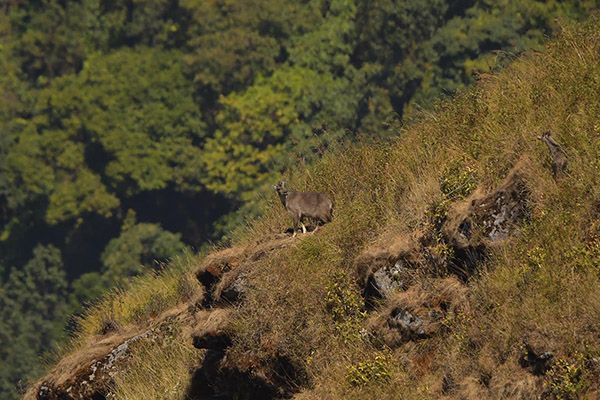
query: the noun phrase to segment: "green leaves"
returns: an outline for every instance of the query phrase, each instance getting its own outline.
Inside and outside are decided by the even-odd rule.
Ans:
[[[181,241],[181,235],[165,231],[157,224],[143,223],[135,224],[135,213],[129,212],[120,236],[110,241],[102,254],[102,259],[105,269],[104,274],[111,285],[126,283],[128,278],[141,274],[149,266],[155,263],[165,262],[170,258],[184,251],[186,247]]]
[[[22,269],[13,269],[6,281],[0,280],[0,341],[4,344],[0,350],[0,393],[3,399],[20,399],[14,388],[25,383],[27,378],[34,378],[41,370],[40,354],[49,355],[54,349],[54,345],[65,336],[64,329],[68,311],[66,302],[67,284],[59,250],[52,246],[37,246],[31,259]]]
[[[184,186],[197,180],[200,170],[193,171],[194,160],[199,158],[199,152],[193,143],[203,137],[205,127],[192,100],[191,91],[184,77],[178,60],[179,54],[148,49],[124,50],[108,56],[96,55],[89,60],[75,82],[65,88],[67,92],[74,90],[87,96],[81,99],[74,92],[67,106],[73,105],[80,110],[78,118],[82,121],[73,128],[83,130],[92,143],[97,144],[106,164],[106,175],[116,187],[121,183],[134,184],[134,188],[127,188],[127,195],[142,190],[153,190],[163,188],[172,181]],[[74,105],[79,99],[81,105]],[[79,90],[85,86],[86,91]]]
[[[301,2],[290,0],[275,2],[264,0],[238,1],[227,0],[215,2],[183,1],[183,6],[194,19],[190,27],[191,35],[189,45],[192,49],[186,57],[186,61],[194,75],[194,81],[198,86],[203,96],[202,102],[212,103],[218,99],[220,94],[227,94],[233,91],[242,91],[260,75],[267,75],[277,68],[285,57],[288,44],[291,38],[312,28],[319,17],[318,2]]]
[[[207,140],[204,149],[204,167],[207,173],[205,184],[211,190],[240,196],[244,200],[249,200],[250,194],[253,190],[273,178],[272,171],[281,158],[289,158],[290,142],[301,146],[311,139],[313,127],[333,122],[333,128],[351,125],[358,102],[358,95],[350,86],[350,81],[302,67],[290,67],[276,71],[270,78],[261,78],[243,93],[220,98],[223,109],[217,116],[216,120],[221,129],[217,131],[214,137]]]
[[[204,136],[205,126],[199,117],[176,53],[149,49],[118,51],[108,56],[98,54],[89,58],[81,73],[56,79],[48,88],[41,91],[34,107],[35,116],[29,120],[19,138],[19,142],[8,157],[8,163],[13,182],[19,181],[32,196],[40,195],[49,197],[46,219],[50,224],[65,221],[91,212],[108,217],[120,203],[120,198],[144,191],[161,189],[172,183],[181,189],[197,186],[201,173],[200,150],[194,144]]]

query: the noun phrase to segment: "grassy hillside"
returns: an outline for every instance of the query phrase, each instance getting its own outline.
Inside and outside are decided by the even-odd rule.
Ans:
[[[476,86],[406,126],[392,142],[356,144],[336,148],[308,169],[289,171],[289,186],[298,190],[319,190],[331,194],[335,202],[334,220],[316,233],[289,238],[281,234],[292,224],[274,193],[266,197],[264,217],[239,229],[231,250],[181,259],[163,275],[143,277],[126,292],[113,294],[91,309],[81,323],[81,332],[66,358],[25,396],[33,399],[43,383],[59,383],[58,372],[66,362],[104,342],[109,350],[122,338],[136,338],[123,365],[98,393],[114,393],[118,399],[177,399],[222,394],[227,398],[291,397],[300,399],[429,398],[467,399],[598,398],[600,392],[600,223],[600,20],[594,19],[582,27],[567,27],[544,51],[523,56],[498,75],[481,75]],[[472,226],[474,233],[465,248],[451,235],[453,221],[465,215],[463,211],[500,187],[511,173],[518,176],[518,204],[525,212],[499,238],[485,237],[489,225]],[[365,273],[382,261],[387,269],[405,260],[406,284],[386,295],[373,298],[365,284]],[[553,178],[549,149],[536,137],[548,129],[569,157],[566,174]],[[192,337],[219,339],[219,344],[192,346]],[[232,283],[242,285],[241,296],[231,298],[224,295]],[[197,281],[208,272],[222,280],[214,285]],[[389,321],[399,316],[411,320],[398,328]],[[418,326],[421,331],[408,332],[406,326]],[[219,356],[213,365],[206,358]]]

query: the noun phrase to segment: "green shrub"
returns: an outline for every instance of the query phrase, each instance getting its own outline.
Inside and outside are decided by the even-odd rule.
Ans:
[[[390,355],[382,353],[377,353],[375,356],[368,360],[356,363],[347,368],[347,381],[353,386],[364,386],[373,383],[380,383],[388,381],[391,377],[391,359]]]
[[[340,272],[336,272],[332,276],[326,288],[325,301],[327,309],[333,320],[337,335],[345,342],[356,340],[361,338],[360,330],[362,322],[366,315],[363,305],[362,299],[357,289],[352,284],[344,273]]]
[[[463,166],[463,162],[452,162],[445,170],[440,179],[440,188],[445,197],[450,200],[455,200],[464,198],[470,194],[477,186],[477,175],[475,169],[470,166]]]
[[[572,360],[562,359],[558,359],[547,374],[546,379],[546,392],[554,398],[558,400],[566,400],[577,399],[579,394],[583,388],[585,382],[583,378],[584,368],[584,356],[580,353],[576,353]]]

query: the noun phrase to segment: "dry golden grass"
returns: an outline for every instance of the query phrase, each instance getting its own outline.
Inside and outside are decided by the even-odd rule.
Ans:
[[[598,244],[585,242],[585,229],[600,217],[600,33],[592,22],[585,28],[566,28],[560,39],[550,44],[545,53],[523,57],[499,75],[439,106],[439,110],[399,133],[398,139],[391,143],[348,146],[334,151],[314,166],[291,177],[290,187],[326,191],[334,195],[336,208],[334,221],[275,260],[266,260],[253,279],[257,288],[239,311],[238,328],[233,354],[243,354],[260,364],[282,354],[308,369],[315,387],[300,398],[440,398],[442,377],[449,376],[457,387],[448,397],[527,398],[538,385],[516,364],[524,337],[533,333],[542,334],[548,347],[564,360],[573,360],[577,353],[592,359],[600,349],[600,282]],[[408,358],[407,367],[391,371],[390,382],[357,388],[349,386],[345,368],[375,351],[345,340],[349,335],[340,335],[326,303],[328,285],[335,270],[352,277],[354,256],[385,232],[411,232],[423,221],[427,207],[440,198],[439,180],[451,164],[473,169],[481,189],[488,190],[499,184],[519,159],[528,159],[527,174],[532,196],[533,219],[518,235],[496,251],[481,269],[481,274],[470,281],[470,314],[455,322],[454,333],[416,349],[406,345],[391,354],[396,363]],[[569,176],[560,182],[553,181],[547,150],[535,137],[550,128],[569,156]],[[283,208],[274,200],[267,207],[264,218],[245,232],[246,239],[284,230],[287,220]],[[412,364],[425,353],[430,358],[425,369],[415,369]],[[489,387],[474,387],[484,374],[492,374]],[[569,396],[569,382],[565,379],[555,384]],[[585,391],[595,384],[592,378],[575,390]],[[350,282],[348,291],[359,292]]]
[[[131,324],[139,324],[144,325],[164,311],[180,303],[202,295],[202,289],[195,277],[192,270],[202,257],[183,254],[170,262],[169,267],[158,273],[151,273],[135,278],[128,287],[116,290],[106,296],[96,304],[90,307],[79,322],[79,335],[83,338],[105,332],[108,327],[114,329],[123,328]]]
[[[189,386],[192,368],[198,364],[200,357],[198,350],[193,347],[190,342],[184,342],[180,338],[170,337],[159,343],[148,343],[135,350],[126,370],[116,376],[113,390],[114,398],[121,400],[143,400],[147,399],[166,400],[184,399]]]

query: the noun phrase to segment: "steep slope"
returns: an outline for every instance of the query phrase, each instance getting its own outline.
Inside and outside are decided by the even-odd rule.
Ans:
[[[336,201],[334,220],[316,233],[291,237],[284,233],[290,222],[274,194],[265,204],[265,217],[240,230],[232,248],[179,260],[162,275],[142,278],[128,291],[107,297],[81,321],[81,333],[69,352],[48,374],[30,387],[25,399],[114,398],[124,399],[295,398],[300,399],[429,398],[468,399],[597,398],[600,394],[600,71],[600,31],[597,18],[578,28],[568,28],[542,52],[520,58],[498,76],[484,75],[477,86],[409,125],[392,143],[346,145],[326,155],[310,169],[291,172],[290,187],[329,192]],[[549,129],[569,161],[565,171],[554,175],[550,151],[537,137]]]

